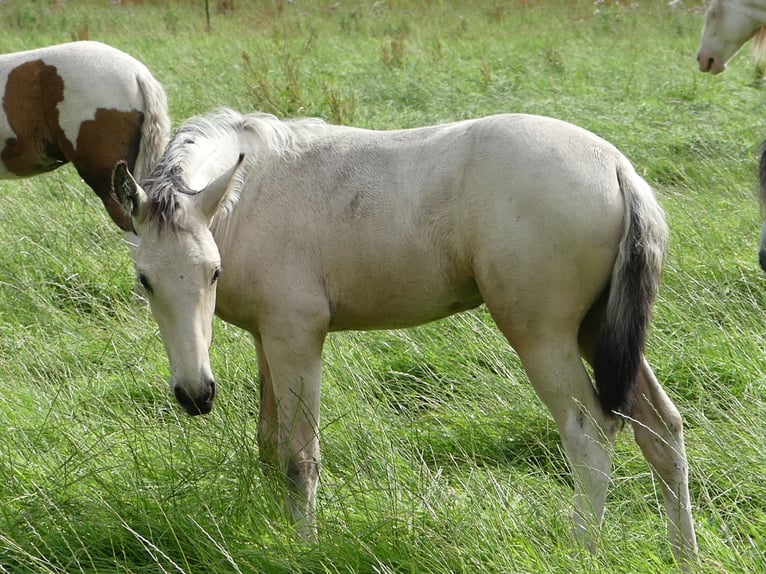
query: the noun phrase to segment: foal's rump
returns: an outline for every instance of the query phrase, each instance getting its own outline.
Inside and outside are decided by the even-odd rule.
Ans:
[[[667,233],[664,217],[649,185],[637,174],[628,160],[613,146],[589,132],[560,121],[532,116],[510,116],[503,130],[497,131],[496,145],[468,181],[486,180],[470,226],[475,276],[485,302],[501,328],[515,345],[537,340],[553,333],[571,341],[576,336],[586,315],[607,300],[605,308],[592,317],[597,318],[591,349],[600,402],[607,413],[617,410],[628,413],[642,355],[651,307],[656,296]]]
[[[490,290],[492,277],[498,278],[496,267],[501,261],[505,262],[504,290],[523,300],[523,305],[514,305],[515,309],[528,309],[539,318],[548,315],[578,322],[609,282],[619,243],[625,229],[626,204],[618,182],[618,172],[627,161],[611,144],[582,129],[567,123],[542,116],[497,116],[498,121],[480,126],[481,150],[475,152],[466,186],[464,233],[473,251],[474,268],[484,293]]]

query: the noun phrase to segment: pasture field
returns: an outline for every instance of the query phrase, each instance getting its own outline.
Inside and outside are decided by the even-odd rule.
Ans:
[[[132,297],[133,271],[128,250],[93,194],[70,167],[34,179],[0,182],[0,573],[449,572],[530,573],[654,573],[674,570],[659,489],[627,429],[617,436],[614,473],[598,555],[580,551],[568,537],[573,488],[553,420],[533,393],[515,356],[482,309],[409,331],[334,334],[326,344],[322,418],[323,471],[319,496],[319,545],[300,542],[284,519],[277,485],[263,477],[255,442],[258,399],[254,353],[248,335],[217,320],[211,358],[220,389],[213,413],[193,419],[182,414],[167,388],[168,363],[152,316]],[[223,105],[384,129],[423,125],[510,111],[551,115],[586,127],[617,145],[654,187],[668,215],[672,241],[646,354],[685,418],[691,485],[701,556],[700,573],[764,572],[766,565],[766,279],[756,263],[761,216],[755,194],[757,148],[766,135],[766,87],[743,51],[720,77],[702,75],[694,59],[704,11],[699,1],[523,0],[462,2],[402,0],[233,0],[234,10],[218,11],[211,0],[211,31],[206,31],[204,1],[9,0],[0,4],[0,52],[15,51],[79,38],[106,41],[145,62],[166,88],[174,123]]]

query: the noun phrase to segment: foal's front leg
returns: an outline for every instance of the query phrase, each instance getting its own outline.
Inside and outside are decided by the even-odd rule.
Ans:
[[[257,438],[260,459],[267,467],[277,468],[279,464],[277,435],[278,429],[278,419],[270,368],[264,352],[260,336],[255,334],[254,339],[258,363],[259,394],[260,398]]]
[[[321,355],[324,333],[311,333],[305,328],[286,330],[283,325],[279,330],[262,332],[262,346],[271,377],[271,389],[277,416],[277,448],[280,468],[287,480],[287,510],[302,536],[307,539],[316,539],[315,503],[320,463],[319,424],[321,368]],[[261,421],[260,432],[268,432],[267,421]]]

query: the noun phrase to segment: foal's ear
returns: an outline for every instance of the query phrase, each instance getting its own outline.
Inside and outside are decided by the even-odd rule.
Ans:
[[[227,198],[229,192],[232,188],[236,175],[243,163],[244,158],[244,154],[240,154],[235,164],[229,169],[209,184],[195,196],[198,207],[204,215],[211,221],[221,206]]]
[[[129,172],[126,162],[120,161],[115,166],[112,176],[112,184],[115,195],[122,205],[125,210],[131,215],[135,223],[141,220],[141,215],[148,200],[146,195]]]

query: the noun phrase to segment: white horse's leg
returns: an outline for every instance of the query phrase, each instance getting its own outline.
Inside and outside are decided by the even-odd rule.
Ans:
[[[552,413],[558,427],[564,448],[573,473],[575,489],[574,506],[574,536],[585,544],[591,552],[595,552],[598,533],[603,517],[611,470],[611,456],[616,428],[614,421],[603,414],[588,374],[583,365],[574,337],[571,342],[562,336],[547,339],[543,336],[524,333],[524,344],[515,343],[519,337],[509,337],[519,354],[529,378],[537,393]]]
[[[683,422],[678,410],[662,388],[648,363],[644,359],[639,376],[639,393],[632,421],[636,440],[661,485],[667,514],[669,535],[675,557],[681,566],[688,566],[693,563],[697,555],[697,546],[688,487],[688,468],[683,435]]]
[[[287,509],[303,538],[316,539],[315,503],[320,464],[319,425],[321,368],[321,355],[324,333],[312,335],[300,327],[289,330],[289,334],[282,328],[278,333],[265,331],[261,332],[263,348],[270,372],[278,423],[277,441],[280,467],[287,477]]]

